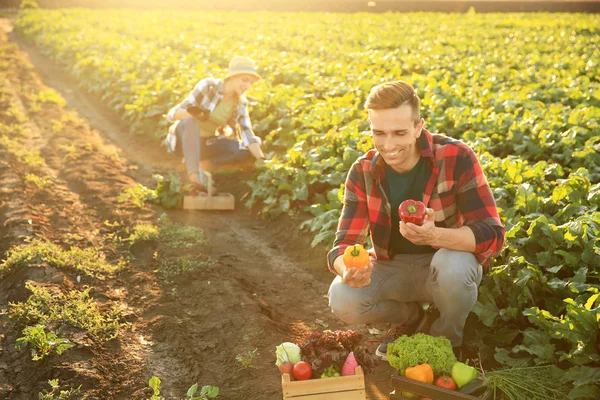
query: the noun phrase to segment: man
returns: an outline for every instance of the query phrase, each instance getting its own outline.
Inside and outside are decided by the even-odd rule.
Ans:
[[[413,330],[424,317],[420,303],[434,303],[441,315],[432,323],[429,334],[436,336],[446,336],[458,349],[462,344],[465,321],[476,301],[483,271],[487,270],[490,258],[498,254],[503,246],[504,232],[492,194],[475,154],[465,143],[442,135],[431,134],[423,128],[424,121],[420,116],[420,101],[413,87],[401,80],[374,86],[365,103],[375,148],[358,159],[349,170],[345,185],[344,203],[333,248],[328,252],[328,264],[331,271],[337,274],[329,289],[329,304],[334,314],[348,324],[387,323],[403,325]],[[347,268],[343,261],[344,250],[349,246],[363,243],[369,232],[373,244],[371,264],[363,269]],[[406,199],[422,201],[427,206],[427,218],[422,226],[399,221],[398,206]],[[377,354],[385,360],[389,339],[378,347]]]

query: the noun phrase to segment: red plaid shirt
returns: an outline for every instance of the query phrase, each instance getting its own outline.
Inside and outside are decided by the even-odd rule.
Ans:
[[[473,231],[476,241],[475,256],[487,272],[489,268],[489,259],[499,253],[503,246],[505,230],[500,220],[494,199],[478,160],[472,149],[465,144],[452,138],[437,134],[431,134],[423,128],[423,133],[416,142],[422,156],[427,159],[427,182],[423,196],[423,203],[434,210],[436,227],[457,228],[467,226]],[[348,174],[345,185],[344,203],[333,247],[328,254],[329,269],[335,273],[333,262],[349,246],[362,243],[370,232],[375,258],[382,260],[391,260],[394,256],[390,246],[391,230],[391,209],[383,159],[376,150],[370,150],[353,164]]]

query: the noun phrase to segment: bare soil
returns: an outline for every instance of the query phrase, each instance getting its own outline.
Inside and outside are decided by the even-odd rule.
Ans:
[[[81,387],[85,399],[147,399],[153,394],[147,383],[153,375],[162,379],[161,395],[168,399],[183,398],[191,384],[220,386],[222,399],[241,400],[281,399],[281,377],[275,365],[274,347],[284,341],[296,341],[307,332],[328,329],[356,329],[367,334],[365,327],[348,327],[335,318],[327,306],[326,292],[333,276],[327,271],[324,248],[311,249],[309,237],[297,229],[299,223],[288,218],[266,221],[246,211],[239,200],[233,212],[207,212],[169,211],[146,204],[142,209],[116,200],[123,191],[140,183],[153,187],[152,174],[181,173],[181,162],[145,136],[132,134],[124,124],[94,96],[83,92],[58,66],[13,32],[10,19],[0,19],[0,108],[13,108],[28,118],[21,119],[8,112],[1,113],[2,135],[18,139],[26,149],[38,151],[43,164],[35,166],[0,146],[0,259],[6,259],[9,249],[35,237],[68,247],[98,248],[112,265],[124,260],[122,269],[102,280],[78,275],[76,271],[58,269],[47,263],[22,265],[0,280],[0,399],[32,399],[48,387],[47,380],[58,378],[63,386]],[[60,356],[54,355],[40,361],[32,361],[29,351],[16,351],[14,345],[21,333],[18,325],[8,318],[9,304],[26,300],[30,293],[24,286],[27,281],[62,293],[89,288],[91,296],[103,310],[119,307],[122,327],[117,339],[99,343],[80,335],[75,347]],[[138,223],[155,223],[164,212],[176,223],[202,228],[207,242],[176,250],[161,243],[149,242],[132,249],[117,239]],[[387,399],[392,368],[383,361],[374,373],[367,376],[367,399]],[[184,256],[208,261],[207,265],[166,280],[160,277],[160,264]],[[248,188],[242,182],[252,177],[251,173],[222,176],[216,183],[239,198]],[[60,93],[67,105],[35,101],[38,93],[50,89]],[[30,173],[52,180],[43,190],[25,180]],[[238,359],[256,349],[256,356],[245,369]],[[373,352],[378,340],[367,341]]]

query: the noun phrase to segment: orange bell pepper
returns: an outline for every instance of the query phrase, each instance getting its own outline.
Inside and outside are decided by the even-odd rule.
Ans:
[[[434,380],[434,374],[432,368],[429,364],[421,364],[414,367],[410,367],[406,368],[405,377],[410,379],[429,384],[432,384]]]
[[[370,258],[368,252],[364,249],[362,245],[353,245],[355,246],[350,246],[345,249],[343,257],[343,262],[347,268],[355,268],[360,269],[370,264]]]

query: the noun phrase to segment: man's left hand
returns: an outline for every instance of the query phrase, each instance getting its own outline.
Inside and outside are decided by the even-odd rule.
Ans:
[[[427,208],[427,217],[425,221],[421,226],[411,223],[405,223],[400,221],[399,226],[400,234],[415,245],[428,245],[433,246],[433,245],[439,237],[439,232],[435,225],[434,211],[430,208]]]

